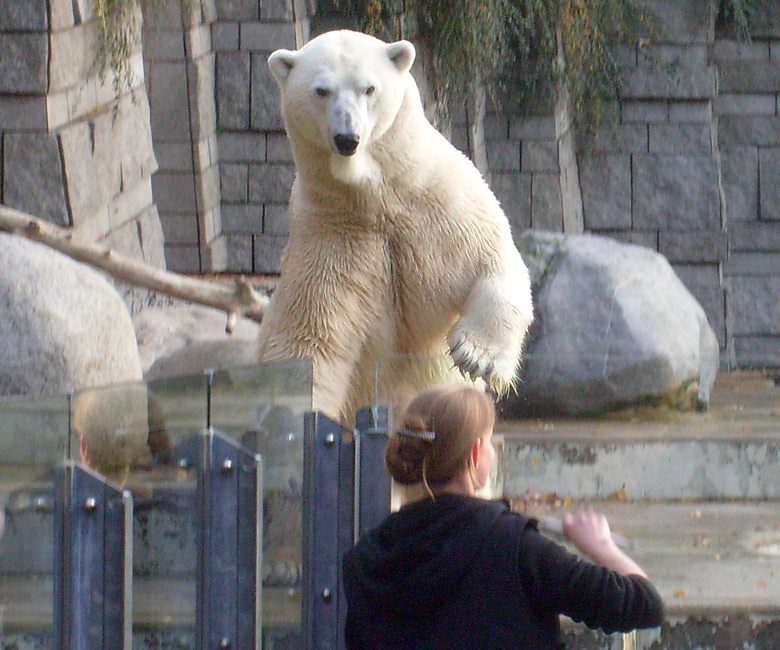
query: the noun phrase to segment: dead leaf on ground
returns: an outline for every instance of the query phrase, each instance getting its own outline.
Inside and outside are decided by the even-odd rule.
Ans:
[[[693,542],[694,547],[709,547],[712,543],[711,539],[708,538],[701,534],[697,534],[694,538],[694,544]]]
[[[611,502],[626,502],[628,499],[627,493],[622,489],[614,492],[610,494],[606,497],[606,501]]]

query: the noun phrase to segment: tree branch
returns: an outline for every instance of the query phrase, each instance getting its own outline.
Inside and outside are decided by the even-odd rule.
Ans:
[[[77,260],[101,269],[117,279],[132,285],[141,286],[169,296],[220,309],[227,313],[226,331],[232,332],[237,318],[241,316],[261,322],[269,301],[268,297],[257,293],[246,279],[241,277],[232,285],[196,279],[160,269],[117,253],[106,247],[78,240],[72,232],[22,212],[0,205],[0,230],[25,237],[53,248]]]

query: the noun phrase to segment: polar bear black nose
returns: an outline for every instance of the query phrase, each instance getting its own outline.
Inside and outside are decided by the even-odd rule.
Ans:
[[[350,156],[355,153],[359,143],[359,136],[356,134],[339,134],[334,136],[334,142],[340,155],[345,156]]]

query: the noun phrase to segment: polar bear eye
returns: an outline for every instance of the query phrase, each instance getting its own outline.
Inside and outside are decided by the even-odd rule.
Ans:
[[[317,88],[316,89],[316,94],[321,97],[327,97],[330,93],[330,92],[327,88],[319,87]]]
[[[374,85],[371,85],[367,87],[365,93],[370,96],[370,95],[374,94],[375,90],[376,90]]]

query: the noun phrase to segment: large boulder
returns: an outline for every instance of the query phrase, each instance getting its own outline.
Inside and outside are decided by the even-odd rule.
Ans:
[[[594,235],[565,235],[529,230],[520,237],[517,243],[531,272],[536,319],[529,334],[517,394],[507,398],[501,406],[506,415],[562,413],[574,415],[595,413],[638,402],[666,400],[678,406],[706,406],[719,364],[718,342],[702,308],[679,279],[665,257],[650,249]]]
[[[0,234],[0,313],[4,314],[0,322],[0,395],[54,395],[88,387],[141,380],[142,374],[133,325],[127,308],[114,287],[99,273],[49,248],[13,235]]]
[[[225,333],[226,313],[215,309],[197,305],[178,304],[178,305],[143,310],[133,318],[145,379],[149,381],[176,376],[202,373],[207,368],[213,369],[253,364],[257,363],[257,348],[256,343],[260,324],[245,318],[238,318],[232,334]]]

